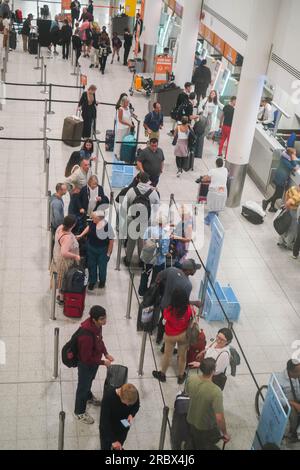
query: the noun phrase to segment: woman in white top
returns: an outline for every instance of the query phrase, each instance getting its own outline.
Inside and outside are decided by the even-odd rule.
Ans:
[[[174,139],[175,146],[174,153],[176,157],[177,173],[177,177],[180,177],[183,172],[185,161],[188,157],[189,150],[188,149],[188,140],[190,129],[188,117],[183,117],[181,120],[181,124],[179,124],[175,130]]]
[[[228,170],[224,166],[224,162],[222,158],[217,158],[216,163],[216,168],[209,171],[208,175],[203,177],[202,180],[203,183],[209,183],[209,189],[207,197],[207,205],[208,213],[204,220],[206,225],[210,225],[214,217],[219,215],[219,212],[224,210],[226,204],[227,196],[227,188]]]
[[[114,153],[117,159],[120,159],[120,152],[123,139],[129,134],[134,125],[132,120],[132,116],[131,111],[129,105],[129,100],[127,96],[124,96],[121,100],[120,106],[117,112],[116,127],[116,132],[114,149]]]
[[[197,358],[199,362],[196,361],[189,364],[190,367],[195,368],[199,368],[202,360],[208,358],[212,358],[216,360],[216,369],[213,378],[213,382],[217,385],[223,390],[225,385],[226,379],[225,373],[230,364],[230,350],[229,345],[232,341],[233,337],[232,331],[228,328],[221,328],[218,332],[215,340],[207,346],[205,350],[200,353]]]
[[[222,111],[224,107],[220,101],[217,92],[213,89],[208,96],[201,102],[200,113],[203,111],[203,116],[207,118],[206,135],[219,129],[219,124],[217,124],[217,117],[219,107]]]

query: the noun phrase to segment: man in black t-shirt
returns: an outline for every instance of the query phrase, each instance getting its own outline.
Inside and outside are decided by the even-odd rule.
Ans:
[[[175,109],[176,110],[178,110],[182,104],[187,103],[189,103],[189,96],[191,92],[192,87],[192,83],[190,82],[186,82],[184,86],[184,90],[178,95],[176,104]],[[177,121],[175,120],[173,120],[173,126],[172,130],[168,133],[168,135],[173,136],[175,127]]]
[[[222,129],[222,134],[220,142],[218,156],[221,157],[223,156],[223,148],[226,141],[227,141],[226,156],[227,157],[228,148],[231,131],[234,114],[235,107],[236,103],[236,98],[234,95],[230,100],[229,104],[225,106],[223,110],[223,114],[220,121],[220,129]]]

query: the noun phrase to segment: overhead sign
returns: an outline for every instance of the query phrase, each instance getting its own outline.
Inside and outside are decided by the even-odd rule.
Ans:
[[[288,400],[283,391],[275,375],[272,374],[265,399],[257,430],[255,436],[252,448],[254,450],[261,450],[262,446],[267,443],[271,443],[280,446],[284,435],[291,409]]]
[[[214,33],[213,45],[217,51],[218,50],[223,56],[225,47],[225,42],[222,38],[215,34]]]
[[[226,59],[234,65],[236,64],[238,54],[236,50],[232,48],[229,44],[226,43],[225,45],[224,56]]]
[[[204,37],[205,39],[205,35],[206,27],[204,23],[200,22],[199,29],[199,33],[203,39]]]
[[[205,35],[204,37],[208,43],[209,42],[212,46],[213,45],[214,37],[214,33],[211,29],[206,26],[205,29]]]
[[[70,0],[61,0],[61,7],[62,11],[66,10],[70,10],[70,6],[71,2]]]
[[[136,11],[137,0],[125,0],[125,12],[127,16],[131,17],[135,17]]]
[[[173,64],[173,58],[172,56],[164,55],[158,55],[160,56],[156,56],[155,61],[154,83],[154,85],[160,85],[168,82],[170,76],[172,72]]]

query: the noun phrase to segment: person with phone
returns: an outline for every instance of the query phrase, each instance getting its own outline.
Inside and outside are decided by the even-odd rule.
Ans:
[[[130,384],[125,384],[116,389],[111,389],[104,394],[102,401],[100,417],[100,423],[99,427],[101,450],[123,450],[123,446],[134,418],[139,410],[140,406],[139,395],[138,391],[134,385]]]

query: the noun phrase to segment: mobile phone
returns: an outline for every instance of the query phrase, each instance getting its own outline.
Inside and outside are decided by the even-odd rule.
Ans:
[[[130,424],[128,420],[126,419],[122,419],[121,421],[122,425],[126,428],[130,427]]]

